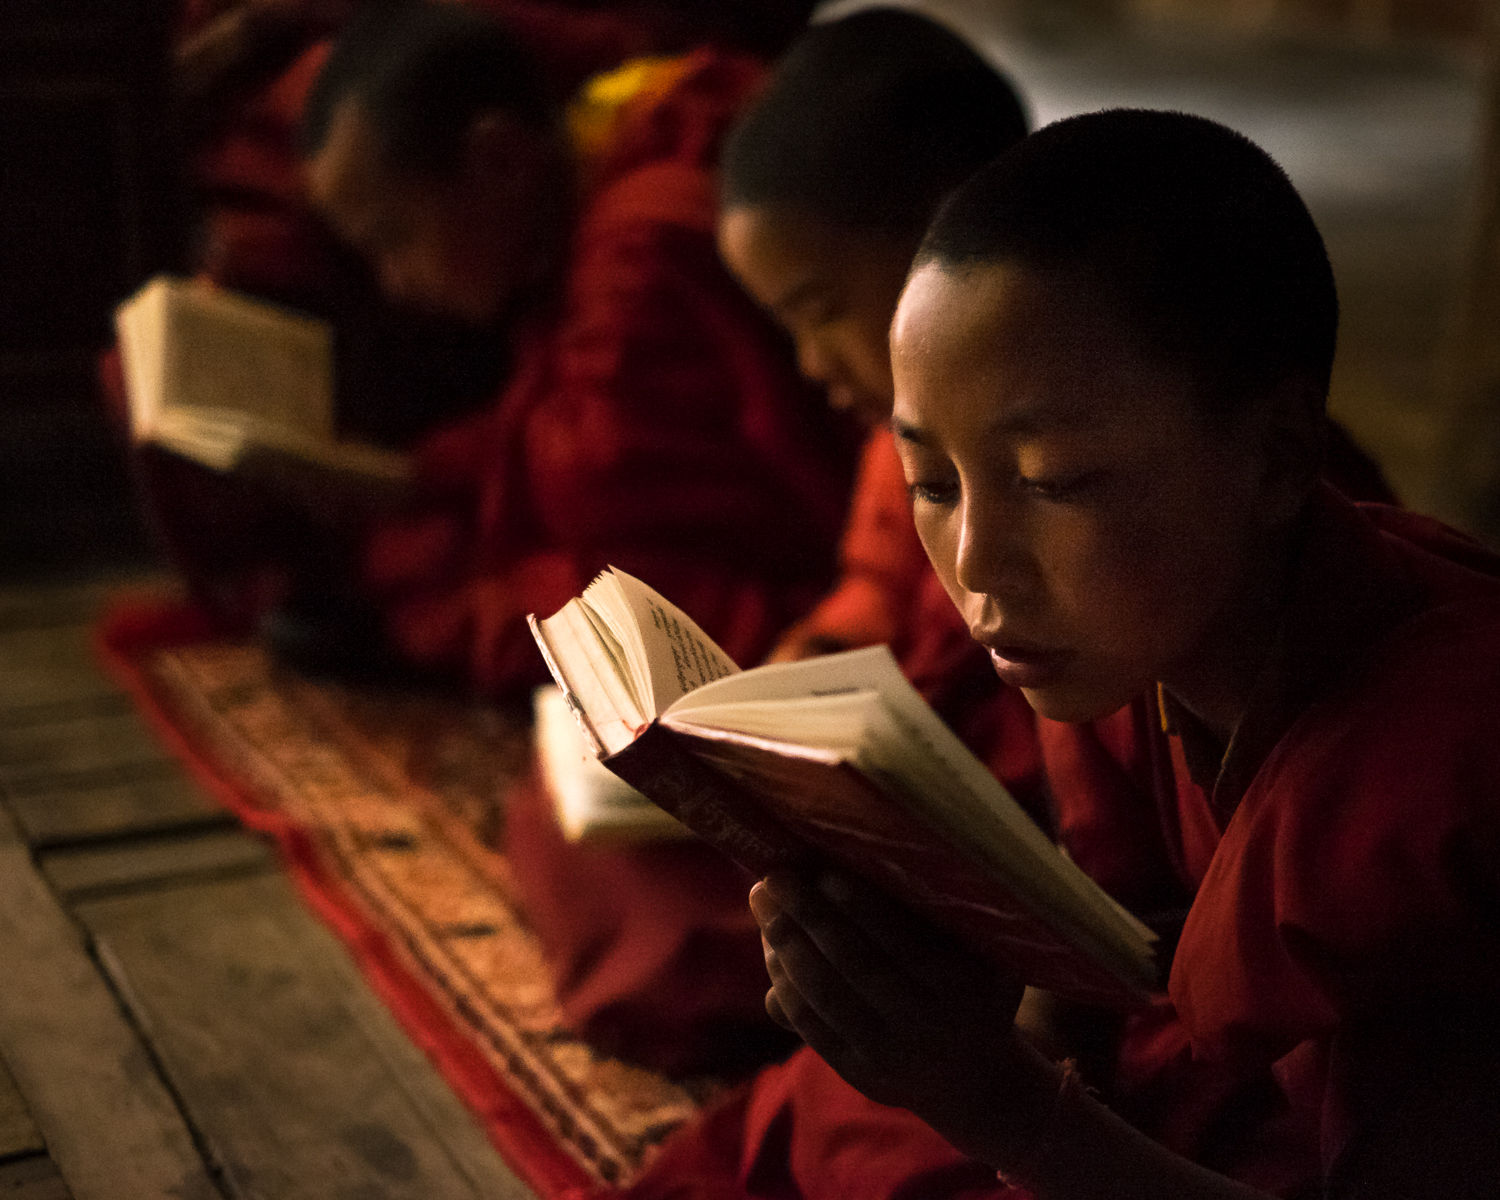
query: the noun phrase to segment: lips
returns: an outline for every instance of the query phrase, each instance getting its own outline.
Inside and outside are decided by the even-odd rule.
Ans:
[[[1059,678],[1071,657],[1070,652],[1023,643],[1001,641],[985,637],[976,639],[984,644],[990,655],[994,669],[1003,682],[1018,688],[1029,689],[1043,687]]]

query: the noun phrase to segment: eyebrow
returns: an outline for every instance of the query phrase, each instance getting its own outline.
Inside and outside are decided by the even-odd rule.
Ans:
[[[1059,430],[1075,429],[1087,423],[1086,413],[1078,408],[1034,405],[1021,408],[992,423],[987,432],[992,435],[997,434],[1028,436]],[[894,436],[900,441],[920,447],[933,446],[932,434],[920,426],[893,415],[888,424]]]

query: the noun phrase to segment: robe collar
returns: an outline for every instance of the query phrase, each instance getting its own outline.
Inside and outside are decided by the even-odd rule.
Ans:
[[[1420,608],[1422,594],[1416,581],[1379,530],[1356,506],[1326,484],[1320,484],[1304,511],[1283,615],[1267,662],[1258,675],[1242,717],[1224,750],[1198,719],[1161,687],[1157,689],[1157,706],[1163,729],[1179,741],[1190,778],[1205,793],[1215,822],[1222,832],[1267,756],[1302,714],[1359,672],[1378,638]]]

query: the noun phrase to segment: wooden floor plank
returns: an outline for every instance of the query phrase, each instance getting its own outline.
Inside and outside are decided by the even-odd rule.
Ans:
[[[73,1200],[73,1196],[55,1164],[45,1155],[35,1155],[13,1161],[0,1162],[0,1196],[8,1200]]]
[[[0,704],[6,709],[116,696],[120,690],[101,673],[92,641],[92,633],[88,625],[66,623],[50,626],[0,629]]]
[[[270,842],[235,828],[194,831],[158,837],[130,839],[61,849],[41,855],[39,862],[43,875],[64,900],[181,881],[206,879],[276,869],[277,861]]]
[[[392,1200],[525,1200],[531,1196],[485,1140],[481,1131],[359,978],[344,949],[305,909],[279,873],[79,903],[76,909],[142,1026],[152,1030],[156,1053],[235,1196],[283,1200],[383,1197]]]
[[[49,582],[21,581],[0,583],[0,631],[22,628],[39,628],[66,624],[81,627],[90,625],[109,602],[121,592],[174,594],[174,585],[168,575],[157,572],[131,571],[75,580]]]
[[[0,981],[0,1051],[75,1200],[121,1200],[125,1197],[173,1197],[177,1200],[215,1200],[219,1196],[181,1116],[146,1051],[84,947],[78,929],[67,919],[35,869],[7,815],[0,809]]]
[[[183,775],[175,764],[163,762],[122,781],[99,784],[78,783],[64,784],[42,780],[24,788],[9,787],[5,798],[27,842],[35,849],[121,837],[228,826],[234,823],[233,815]]]
[[[33,701],[23,699],[0,700],[0,727],[32,725],[129,711],[133,706],[131,698],[123,692],[110,692],[101,694]]]
[[[10,790],[35,790],[50,784],[106,782],[139,777],[143,771],[171,760],[144,720],[135,712],[127,710],[24,725],[0,726],[0,784]]]
[[[0,1160],[26,1155],[38,1154],[45,1152],[45,1143],[37,1129],[29,1109],[4,1064],[0,1061]],[[0,1196],[5,1193],[0,1186]]]

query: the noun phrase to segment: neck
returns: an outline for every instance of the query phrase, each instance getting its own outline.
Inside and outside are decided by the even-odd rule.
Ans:
[[[1272,656],[1280,632],[1298,543],[1298,524],[1272,532],[1265,554],[1258,556],[1230,604],[1208,625],[1201,643],[1189,662],[1161,681],[1163,687],[1204,726],[1222,748],[1227,747],[1248,706],[1253,689]]]

